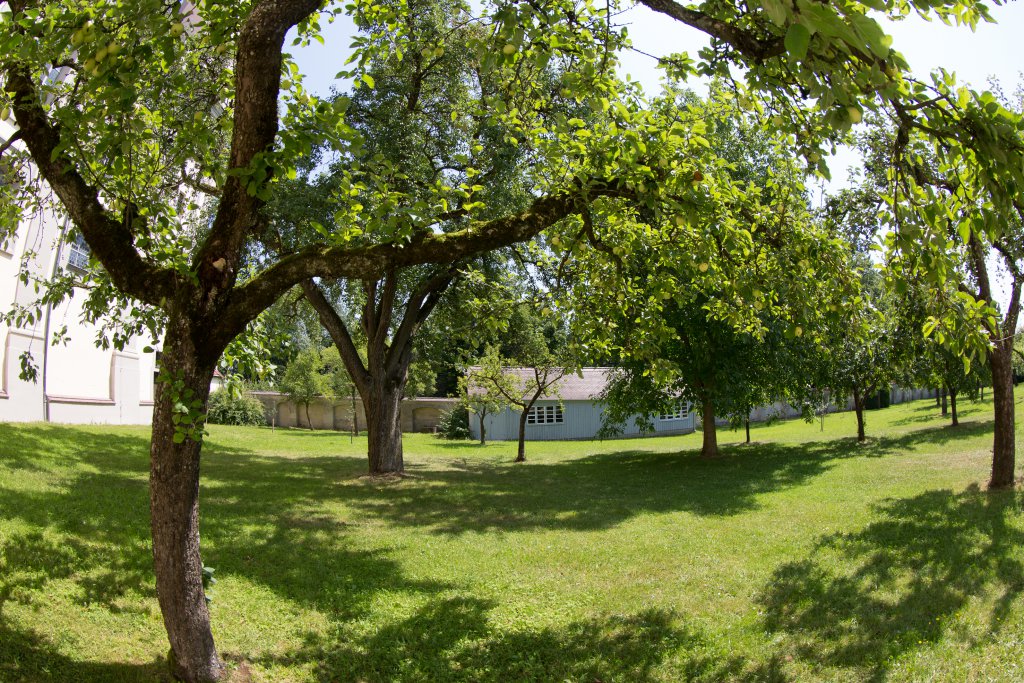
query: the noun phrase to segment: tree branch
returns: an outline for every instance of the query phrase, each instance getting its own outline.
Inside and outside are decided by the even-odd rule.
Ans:
[[[523,212],[484,222],[473,222],[465,229],[449,234],[421,233],[408,243],[388,243],[355,247],[319,245],[313,245],[282,259],[245,284],[232,291],[229,305],[224,309],[219,322],[223,328],[236,334],[291,286],[313,277],[358,279],[363,281],[380,279],[387,269],[427,264],[450,264],[488,251],[531,239],[547,228],[578,210],[574,193],[564,192],[539,198]],[[595,183],[588,188],[589,197],[603,196],[632,198],[635,194],[614,183]]]
[[[301,285],[307,299],[315,310],[322,325],[327,331],[338,350],[344,364],[362,396],[368,396],[370,392],[370,376],[360,357],[346,325],[317,284],[312,280],[304,280]]]
[[[783,37],[760,38],[749,31],[683,6],[672,0],[638,0],[652,10],[666,15],[680,22],[731,45],[747,58],[757,62],[762,62],[769,58],[783,54],[785,50]]]
[[[228,165],[229,173],[209,236],[197,254],[193,266],[204,284],[226,290],[235,283],[246,237],[259,229],[261,222],[267,220],[258,212],[264,202],[247,190],[245,181],[257,155],[272,151],[278,129],[278,99],[283,61],[282,48],[287,31],[317,10],[321,0],[263,0],[255,5],[240,31],[235,68],[234,118],[232,139]],[[262,182],[269,182],[273,168],[267,168],[267,178]]]
[[[14,113],[22,138],[44,178],[60,199],[72,220],[84,236],[92,252],[102,264],[117,287],[128,295],[152,305],[160,305],[161,299],[173,296],[178,280],[172,271],[159,268],[147,260],[135,249],[133,237],[128,226],[112,218],[100,201],[98,190],[87,183],[68,156],[61,151],[61,131],[49,121],[41,103],[41,97],[29,72],[22,66],[10,66],[6,71],[5,89],[12,96]]]

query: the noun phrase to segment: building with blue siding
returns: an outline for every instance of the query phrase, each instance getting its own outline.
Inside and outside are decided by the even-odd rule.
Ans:
[[[612,368],[583,368],[580,374],[569,374],[558,380],[552,388],[535,403],[527,417],[526,440],[582,440],[595,438],[603,423],[604,406],[600,399],[613,372]],[[507,408],[500,412],[487,415],[483,421],[487,440],[517,440],[521,411]],[[654,434],[681,434],[695,431],[694,414],[689,404],[681,402],[673,413],[654,417]],[[649,435],[653,432],[642,432],[634,420],[629,420],[623,427],[623,436]],[[533,370],[529,368],[507,368],[505,372],[525,379],[533,376]],[[470,430],[474,438],[480,438],[480,423],[477,415],[470,415]],[[480,391],[479,387],[471,387],[470,391]]]

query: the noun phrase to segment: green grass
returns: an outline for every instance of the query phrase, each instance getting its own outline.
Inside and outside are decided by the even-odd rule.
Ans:
[[[948,428],[930,401],[868,413],[869,443],[856,446],[852,414],[829,416],[824,425],[789,422],[753,429],[754,445],[730,444],[715,462],[698,459],[700,434],[641,440],[528,444],[527,464],[513,466],[514,444],[447,443],[419,434],[405,438],[408,479],[384,482],[363,477],[365,440],[331,433],[214,426],[204,451],[202,509],[203,559],[218,570],[212,610],[216,642],[231,666],[258,681],[550,681],[1023,680],[1024,667],[1024,495],[985,492],[991,445],[991,404],[964,404],[962,427]],[[165,679],[166,640],[156,603],[148,537],[147,429],[0,424],[0,681],[136,681]],[[740,442],[743,432],[722,431],[722,443]]]

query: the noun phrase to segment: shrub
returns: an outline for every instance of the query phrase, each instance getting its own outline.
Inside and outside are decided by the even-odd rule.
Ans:
[[[438,436],[449,440],[470,439],[469,420],[469,413],[465,406],[460,406],[455,407],[450,410],[445,412],[440,416],[438,424]]]
[[[243,394],[236,398],[232,397],[230,392],[222,389],[214,392],[210,395],[208,410],[207,421],[216,424],[257,426],[267,424],[263,405],[259,400],[249,395]]]

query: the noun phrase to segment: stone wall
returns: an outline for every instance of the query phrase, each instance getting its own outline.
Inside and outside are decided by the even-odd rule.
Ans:
[[[284,427],[312,428],[322,430],[351,431],[353,422],[353,402],[349,399],[317,399],[308,406],[308,417],[306,406],[297,406],[285,395],[275,392],[257,391],[252,395],[263,403],[268,424]],[[435,432],[441,415],[455,406],[458,401],[453,398],[408,398],[403,400],[401,408],[401,427],[403,432]],[[366,426],[365,415],[361,401],[357,398],[355,402],[355,417],[357,431],[363,431]]]

